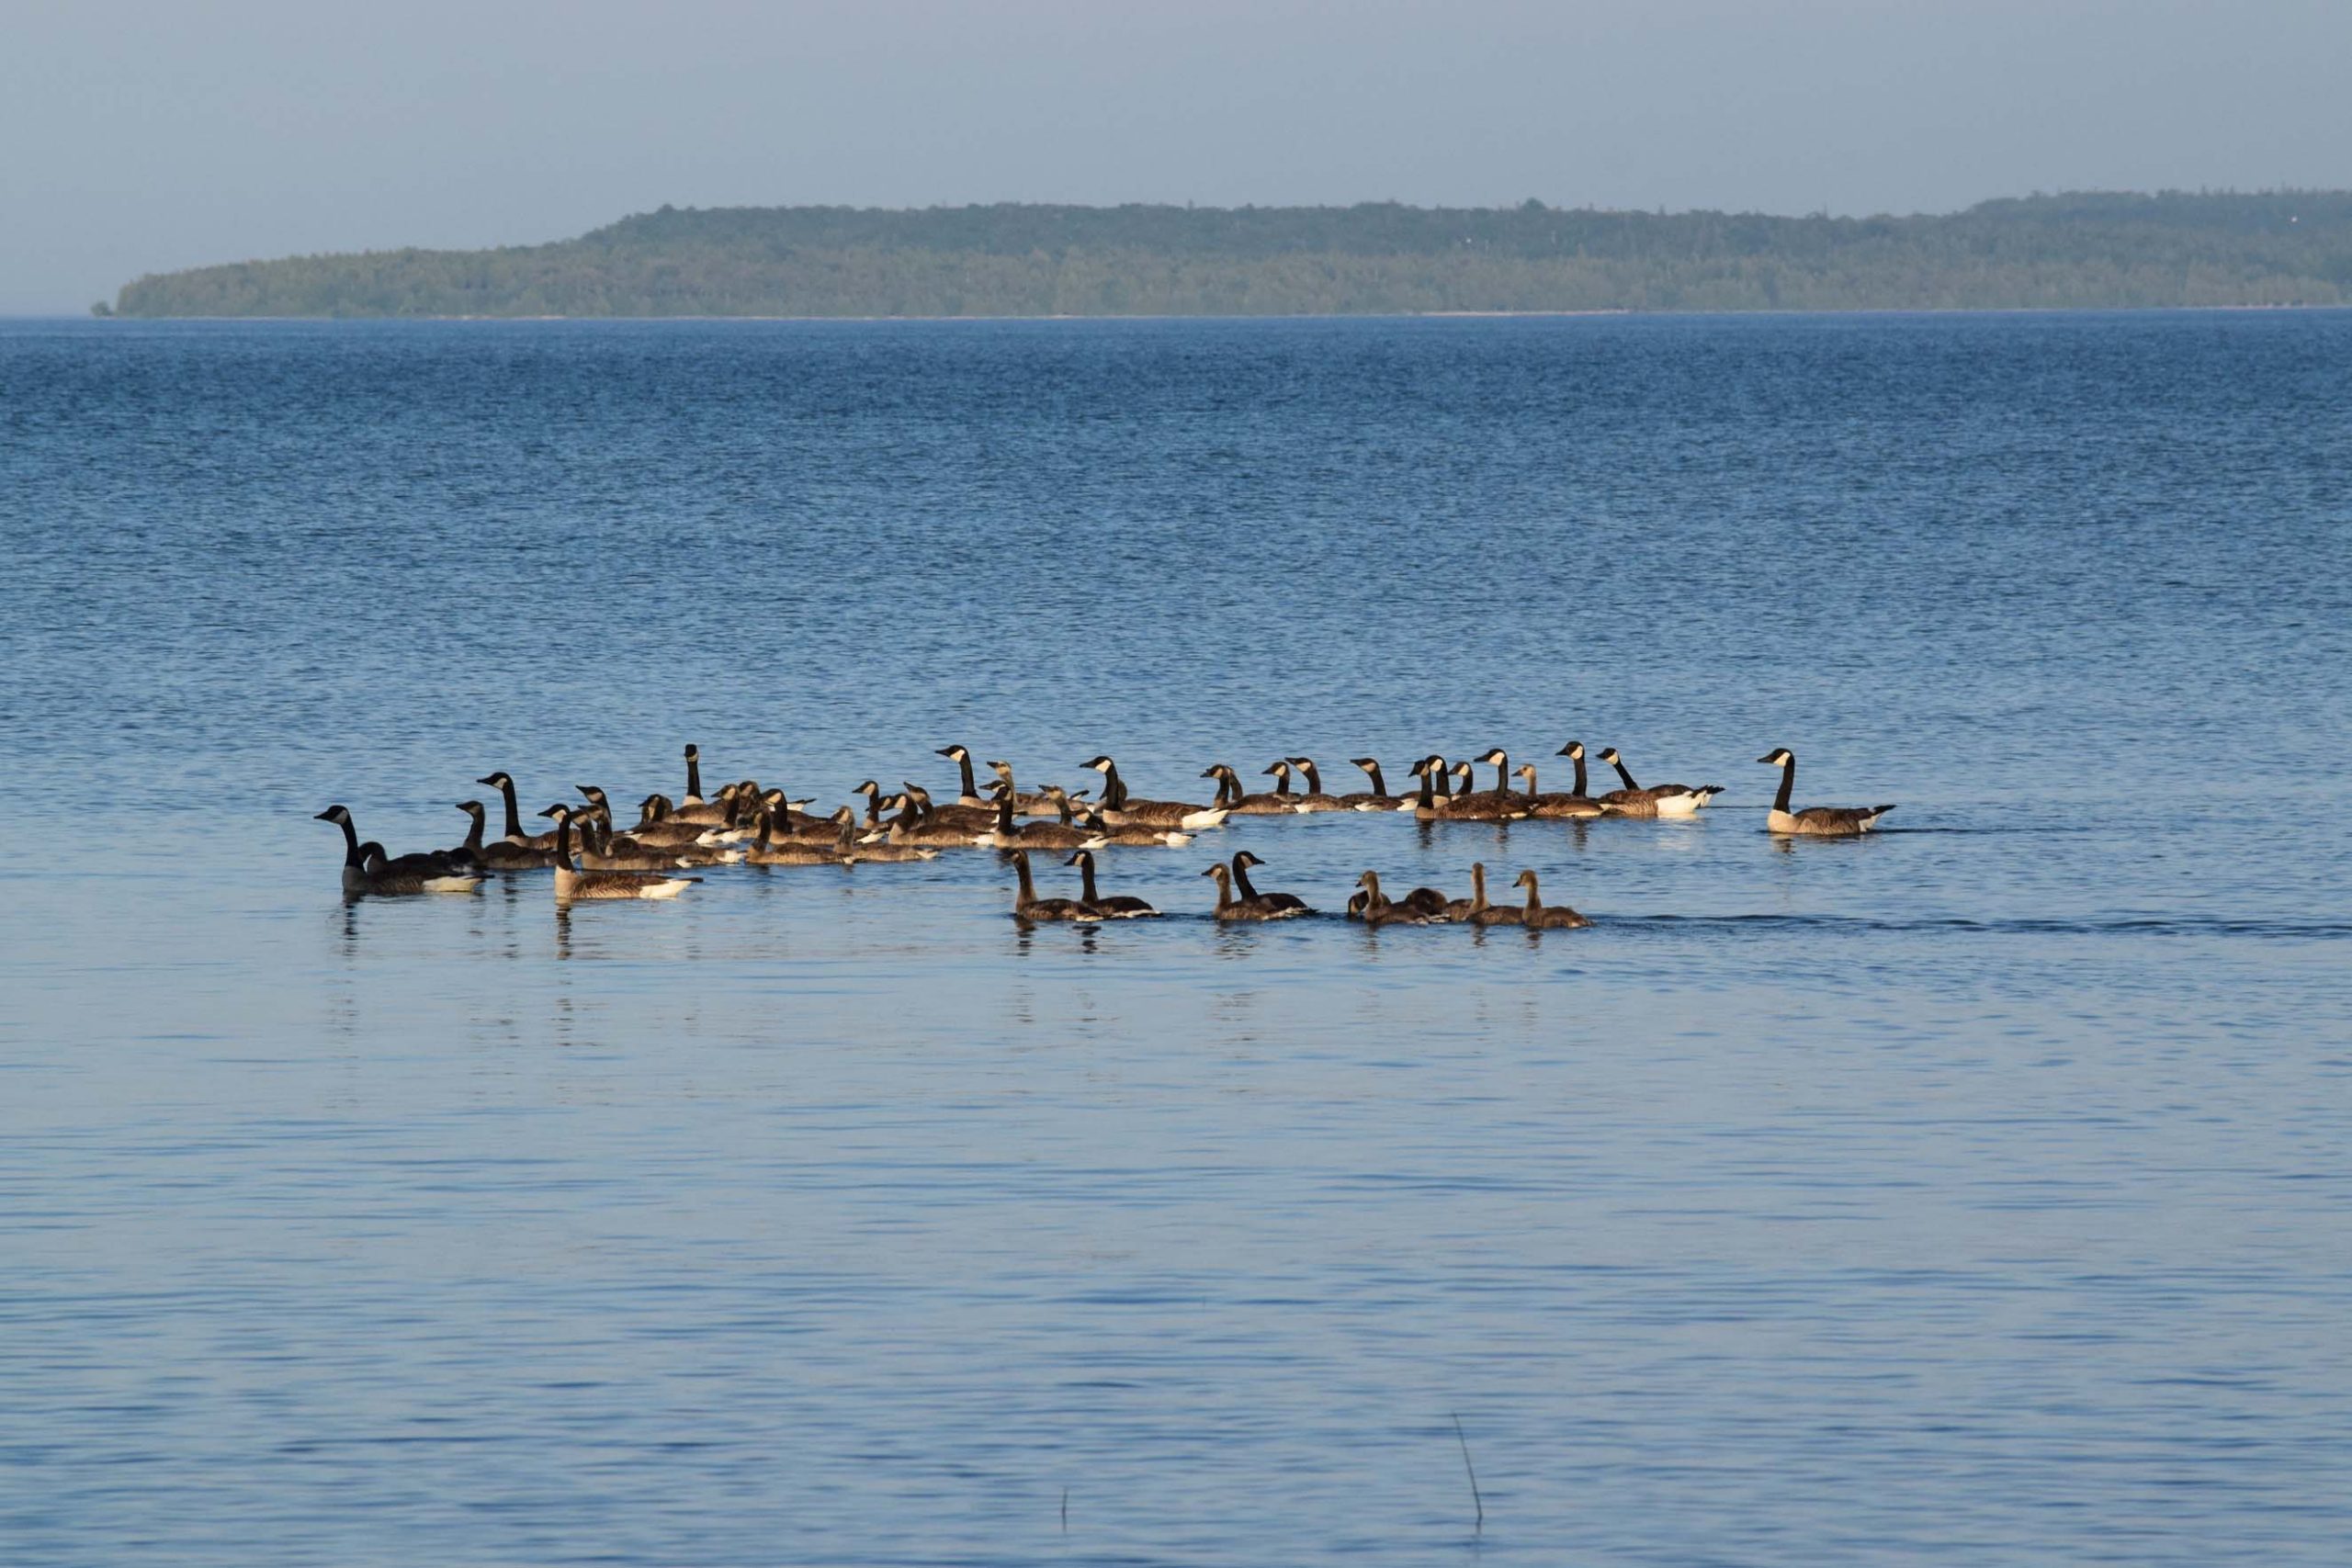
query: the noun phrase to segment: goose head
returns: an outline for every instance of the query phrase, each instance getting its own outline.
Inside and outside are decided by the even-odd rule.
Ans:
[[[513,786],[511,776],[503,771],[498,771],[478,779],[477,783],[485,786],[503,790]]]
[[[1614,766],[1622,760],[1616,748],[1610,746],[1603,749],[1598,755],[1598,760],[1605,764]]]
[[[1498,767],[1506,765],[1508,761],[1507,754],[1499,748],[1494,748],[1476,760],[1480,764]]]
[[[334,805],[314,815],[314,819],[323,820],[341,826],[349,826],[352,820],[350,814],[345,807],[339,804]]]
[[[485,809],[482,803],[478,801],[463,801],[456,804],[455,807],[477,821],[482,820],[485,816]]]
[[[1376,770],[1379,765],[1376,759],[1368,757],[1351,759],[1351,763],[1369,775]]]
[[[1584,747],[1580,741],[1572,739],[1567,742],[1558,750],[1557,755],[1573,759],[1581,759],[1584,754]]]
[[[575,790],[586,800],[594,806],[601,808],[607,805],[607,797],[603,790],[595,786],[575,785]]]
[[[969,754],[967,750],[959,743],[936,750],[934,754],[960,763],[968,758]]]
[[[538,816],[554,820],[560,824],[571,822],[574,814],[573,809],[569,804],[560,802],[541,811]]]
[[[1784,765],[1794,761],[1792,751],[1784,748],[1775,750],[1769,754],[1757,760],[1759,764],[1771,765]]]
[[[1073,866],[1083,865],[1091,868],[1093,861],[1092,852],[1085,849],[1080,849],[1068,858],[1064,864]]]
[[[1234,863],[1246,867],[1255,867],[1266,863],[1251,851],[1244,850],[1235,855]]]

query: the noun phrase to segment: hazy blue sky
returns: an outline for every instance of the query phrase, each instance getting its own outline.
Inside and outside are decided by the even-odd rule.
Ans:
[[[238,0],[210,4],[0,0],[0,313],[81,309],[141,272],[295,252],[548,241],[653,206],[833,202],[899,206],[977,200],[1505,203],[1912,212],[2041,188],[2352,185],[2352,0],[1634,0],[1427,4],[1219,0],[1148,6],[1023,0],[968,4],[540,4]]]

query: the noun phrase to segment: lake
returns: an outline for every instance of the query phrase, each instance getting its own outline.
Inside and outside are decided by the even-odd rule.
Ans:
[[[2340,1563],[2352,1533],[2352,311],[1858,317],[830,323],[0,323],[0,1559],[48,1564],[1885,1563]],[[684,786],[680,751],[832,807],[863,778],[955,793],[949,743],[1075,788],[1107,751],[1138,795],[1205,800],[1204,766],[1313,755],[1331,789],[1363,787],[1348,760],[1507,752],[1563,790],[1566,740],[1620,747],[1640,781],[1726,786],[1691,820],[1419,824],[1395,814],[1237,818],[1183,848],[1106,850],[1102,883],[1163,908],[1163,920],[1023,930],[995,852],[854,869],[714,867],[677,903],[555,908],[544,872],[458,897],[343,900],[331,802],[397,852],[457,844],[485,773],[511,771],[529,813],[594,784],[622,801]],[[1584,931],[1217,925],[1204,866],[1248,847],[1272,886],[1337,911],[1362,870],[1462,895],[1473,860],[1593,918]],[[1900,805],[1867,840],[1786,842],[1763,831],[1778,745],[1799,754],[1798,804]]]

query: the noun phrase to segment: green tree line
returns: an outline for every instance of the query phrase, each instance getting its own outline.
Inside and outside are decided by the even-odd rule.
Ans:
[[[1069,207],[1007,204],[908,210],[837,208],[660,209],[560,243],[481,251],[407,250],[250,262],[142,277],[121,289],[113,310],[124,316],[474,317],[1242,315],[1485,311],[2128,308],[2352,304],[2352,192],[2083,193],[1991,201],[1954,214],[1852,219],[1709,212],[1650,213],[1547,208],[1428,209],[1381,203],[1327,208]]]

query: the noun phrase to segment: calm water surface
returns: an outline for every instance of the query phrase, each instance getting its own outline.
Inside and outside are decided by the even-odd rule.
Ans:
[[[2342,1563],[2352,1531],[2352,313],[1844,319],[992,324],[0,324],[0,1561],[50,1564],[1886,1562]],[[1642,779],[1730,786],[1698,821],[1421,828],[1389,817],[1242,820],[1185,850],[1106,853],[1103,880],[1171,910],[1161,923],[1021,933],[993,854],[841,872],[719,870],[678,905],[554,909],[543,877],[463,897],[343,904],[330,801],[397,850],[455,843],[479,774],[512,770],[533,810],[584,784],[677,792],[679,748],[831,805],[863,776],[953,784],[934,748],[960,740],[1044,782],[1107,749],[1141,795],[1199,796],[1205,763],[1380,756],[1506,749],[1544,767],[1569,737],[1622,747]],[[1596,918],[1582,933],[1214,926],[1200,867],[1243,846],[1326,908],[1364,867],[1461,892],[1475,858]],[[1774,745],[1796,749],[1805,802],[1903,804],[1878,839],[1781,846],[1760,831]],[[1485,1497],[1476,1533],[1456,1413]]]

